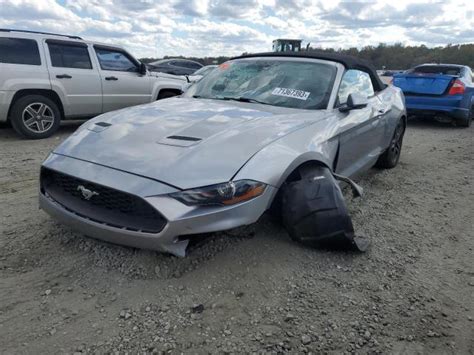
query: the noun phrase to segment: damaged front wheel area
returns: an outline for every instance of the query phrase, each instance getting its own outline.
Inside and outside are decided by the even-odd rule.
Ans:
[[[365,251],[369,243],[367,239],[355,235],[353,225],[347,209],[341,189],[332,173],[327,167],[319,166],[304,166],[299,168],[300,180],[287,182],[282,186],[281,195],[282,221],[292,239],[307,245],[334,248],[343,248],[361,251]]]

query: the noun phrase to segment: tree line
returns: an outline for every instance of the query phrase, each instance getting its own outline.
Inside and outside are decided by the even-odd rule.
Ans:
[[[381,43],[376,46],[367,46],[360,49],[354,47],[346,49],[336,49],[309,48],[310,51],[319,51],[346,54],[361,58],[369,61],[378,69],[407,69],[423,63],[443,63],[467,65],[474,69],[474,44],[458,44],[454,45],[450,44],[442,47],[434,47],[430,48],[424,45],[416,46],[405,46],[399,43],[389,45]],[[230,58],[225,56],[197,58],[198,57],[185,57],[181,56],[180,58],[193,60],[201,63],[205,65],[222,63]],[[142,61],[148,63],[158,59],[152,58],[143,58]],[[167,59],[172,57],[165,56],[163,59]]]
[[[367,46],[360,49],[356,48],[342,49],[337,50],[331,49],[327,49],[323,51],[341,53],[361,58],[370,61],[378,70],[384,67],[388,69],[407,69],[423,63],[443,63],[467,65],[474,69],[474,44],[449,45],[442,47],[437,47],[429,48],[424,45],[416,46],[406,46],[399,44],[387,45],[382,43],[377,46]]]

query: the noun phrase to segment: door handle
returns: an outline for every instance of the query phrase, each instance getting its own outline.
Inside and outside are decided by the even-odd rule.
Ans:
[[[56,78],[61,79],[70,79],[73,77],[67,74],[62,74],[60,75],[56,75]]]
[[[118,79],[117,77],[111,76],[109,77],[105,77],[105,80],[110,81],[117,81]]]

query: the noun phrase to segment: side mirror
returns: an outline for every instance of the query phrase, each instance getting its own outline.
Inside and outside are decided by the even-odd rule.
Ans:
[[[142,75],[146,75],[147,71],[147,68],[145,64],[144,63],[140,63],[139,70],[139,74]]]
[[[350,111],[354,109],[360,109],[366,107],[368,104],[368,99],[362,95],[357,93],[352,93],[348,96],[346,104],[345,104],[338,108],[340,112],[346,112]]]

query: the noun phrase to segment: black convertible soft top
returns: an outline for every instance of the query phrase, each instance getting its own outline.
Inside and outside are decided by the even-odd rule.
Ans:
[[[270,52],[247,54],[237,57],[231,59],[236,59],[258,57],[292,57],[311,58],[331,61],[341,63],[347,69],[355,69],[360,70],[369,74],[375,91],[382,91],[386,86],[380,79],[376,72],[375,68],[367,61],[351,56],[334,53],[330,53],[319,51],[303,51],[299,52]]]

